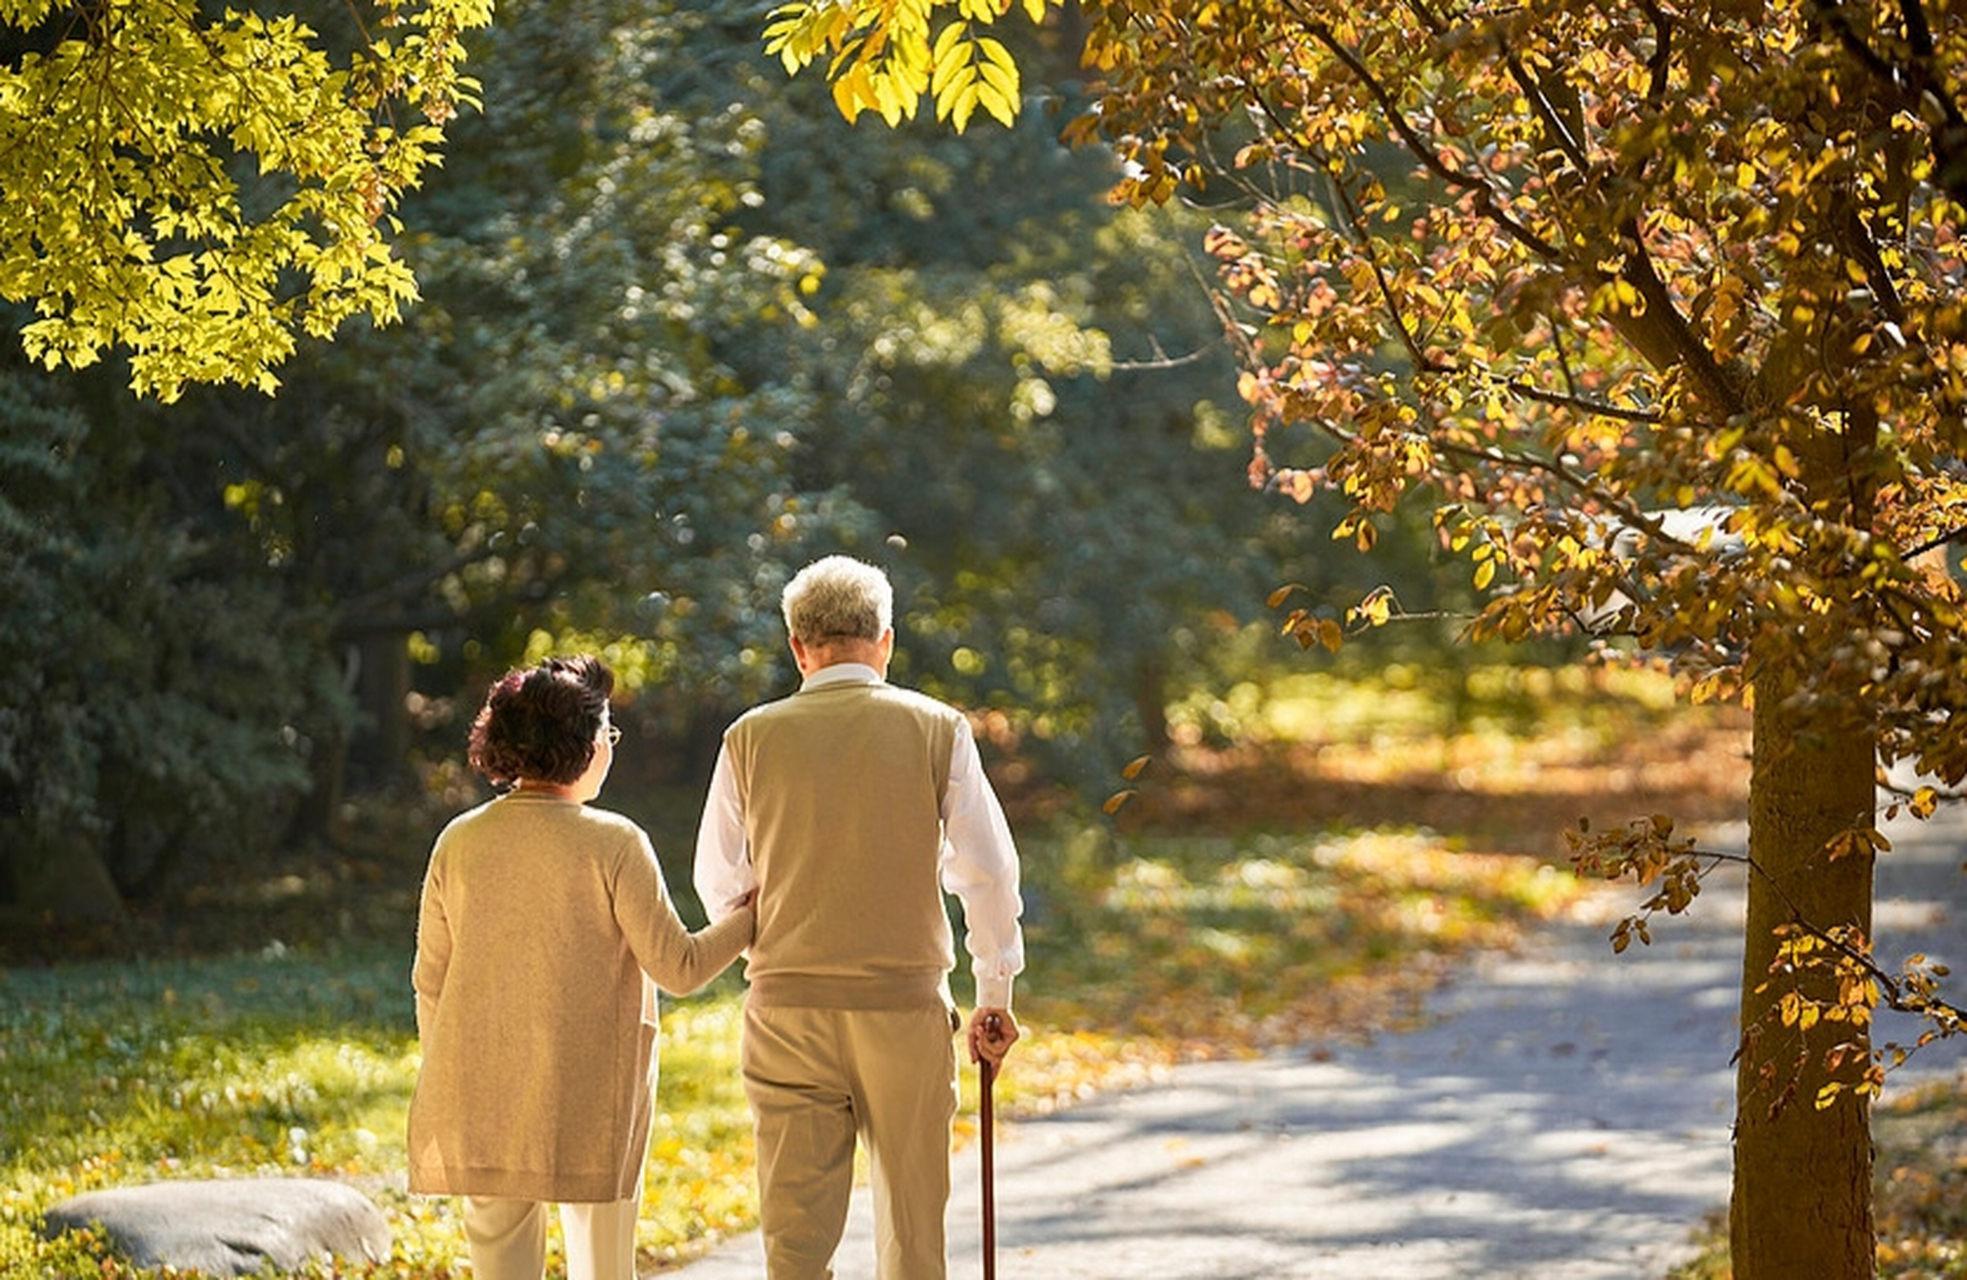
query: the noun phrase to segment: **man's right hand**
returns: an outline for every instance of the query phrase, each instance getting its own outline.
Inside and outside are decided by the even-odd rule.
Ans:
[[[969,1051],[972,1062],[988,1061],[994,1066],[1001,1064],[1011,1047],[1020,1037],[1020,1029],[1009,1009],[979,1008],[973,1013],[968,1030]]]

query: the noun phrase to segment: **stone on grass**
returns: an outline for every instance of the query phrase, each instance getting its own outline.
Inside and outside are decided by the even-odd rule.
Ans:
[[[141,1267],[169,1266],[221,1276],[253,1274],[269,1264],[280,1270],[295,1269],[323,1254],[355,1261],[383,1261],[389,1256],[392,1235],[382,1211],[363,1193],[341,1182],[299,1178],[254,1178],[165,1182],[84,1193],[55,1205],[45,1214],[44,1231],[51,1238],[67,1230],[97,1227],[113,1249]]]

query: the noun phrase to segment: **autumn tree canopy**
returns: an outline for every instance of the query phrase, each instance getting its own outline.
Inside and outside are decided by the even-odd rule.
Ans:
[[[1118,198],[1148,204],[1198,197],[1223,211],[1208,239],[1223,322],[1240,345],[1256,480],[1301,495],[1338,490],[1351,508],[1333,533],[1369,546],[1388,512],[1419,500],[1486,594],[1468,635],[1509,640],[1584,627],[1672,661],[1692,699],[1742,697],[1755,711],[1733,1254],[1738,1278],[1872,1273],[1865,1108],[1896,1051],[1870,1044],[1871,1007],[1881,998],[1931,1015],[1930,1036],[1961,1028],[1923,969],[1892,976],[1870,958],[1871,859],[1884,853],[1874,768],[1900,764],[1923,781],[1881,804],[1929,814],[1967,775],[1967,742],[1949,718],[1967,699],[1967,655],[1953,547],[1967,534],[1967,317],[1961,232],[1967,15],[1947,4],[1415,1],[1364,6],[1311,0],[1088,0],[1075,11],[1096,103],[1069,131],[1120,156]],[[1004,4],[910,6],[906,22],[883,4],[796,0],[775,12],[770,47],[824,61],[847,110],[927,93],[940,119],[967,123],[936,88],[980,58]],[[1583,862],[1664,886],[1648,910],[1683,910],[1718,857],[1650,816],[1626,832],[1580,835]],[[1381,593],[1342,617],[1299,609],[1289,623],[1309,646],[1400,615],[1399,601]],[[1317,428],[1319,452],[1282,457],[1270,445],[1282,425]]]
[[[21,333],[29,354],[49,366],[89,366],[110,350],[128,350],[134,389],[173,400],[187,382],[236,382],[270,391],[299,334],[326,336],[356,315],[387,323],[416,295],[415,280],[391,247],[392,211],[434,163],[447,121],[474,95],[459,38],[491,20],[491,0],[360,0],[345,7],[345,30],[316,29],[295,16],[231,9],[215,14],[191,0],[0,0],[0,258],[0,298],[31,305],[37,316]]]

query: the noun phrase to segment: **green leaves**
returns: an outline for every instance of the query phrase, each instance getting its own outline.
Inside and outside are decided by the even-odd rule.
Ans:
[[[326,338],[357,314],[387,324],[416,296],[415,280],[391,247],[396,204],[437,160],[444,126],[476,90],[462,71],[461,34],[490,21],[490,0],[377,0],[357,16],[369,32],[339,64],[327,50],[341,41],[287,15],[232,12],[208,21],[189,0],[113,0],[89,10],[89,25],[0,73],[0,184],[10,195],[0,212],[0,297],[31,304],[38,316],[22,333],[28,354],[47,366],[86,367],[113,349],[130,353],[132,388],[170,401],[192,382],[233,382],[271,392],[299,334]],[[0,19],[30,27],[46,6],[0,5]]]

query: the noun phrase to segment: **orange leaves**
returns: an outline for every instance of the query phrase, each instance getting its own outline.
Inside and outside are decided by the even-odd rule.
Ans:
[[[1782,1071],[1777,1055],[1767,1052],[1770,1036],[1781,1032],[1794,1038],[1797,1048],[1787,1062],[1789,1082],[1771,1107],[1777,1110],[1805,1080],[1817,1110],[1827,1108],[1843,1097],[1877,1097],[1890,1071],[1906,1062],[1918,1048],[1963,1030],[1963,1011],[1938,997],[1939,980],[1948,974],[1944,965],[1932,965],[1923,954],[1910,957],[1896,974],[1878,965],[1866,932],[1850,924],[1821,928],[1802,920],[1777,927],[1778,947],[1767,978],[1752,993],[1771,998],[1761,1019],[1745,1030],[1745,1041],[1757,1041],[1765,1059],[1762,1072],[1765,1085],[1774,1088]],[[1868,1038],[1879,1005],[1921,1017],[1927,1024],[1912,1044],[1873,1045]],[[1829,1029],[1840,1038],[1826,1046],[1821,1037]]]
[[[1344,631],[1335,618],[1320,615],[1307,608],[1297,608],[1286,616],[1281,628],[1281,633],[1295,639],[1302,649],[1309,649],[1315,645],[1324,647],[1327,651],[1336,652],[1343,646]],[[1278,598],[1275,592],[1272,599]]]
[[[1215,224],[1204,234],[1203,243],[1204,252],[1219,260],[1234,260],[1244,256],[1250,252],[1247,241],[1237,233],[1221,224]]]
[[[1317,490],[1317,473],[1300,468],[1284,468],[1275,472],[1271,478],[1271,483],[1280,493],[1301,505],[1307,503]]]
[[[1702,880],[1724,861],[1732,860],[1725,855],[1698,850],[1693,837],[1674,838],[1675,822],[1669,815],[1657,813],[1633,821],[1620,831],[1594,834],[1582,819],[1577,830],[1566,833],[1575,871],[1581,877],[1599,877],[1609,880],[1629,880],[1642,887],[1657,886],[1636,913],[1620,921],[1610,937],[1614,953],[1623,953],[1635,937],[1644,945],[1650,945],[1649,917],[1662,910],[1672,915],[1686,912],[1699,894]]]
[[[1383,626],[1397,618],[1405,616],[1391,588],[1383,584],[1368,592],[1359,602],[1345,611],[1343,625],[1328,613],[1306,607],[1294,608],[1281,624],[1281,633],[1295,639],[1304,650],[1318,645],[1331,652],[1339,651],[1348,632]],[[1302,584],[1292,583],[1275,589],[1267,599],[1268,606],[1274,609],[1282,605],[1295,593],[1304,589]]]
[[[1102,812],[1108,816],[1114,815],[1139,792],[1136,788],[1127,788],[1116,792],[1108,797],[1101,806]],[[1128,763],[1122,770],[1122,777],[1129,781],[1135,781],[1152,762],[1152,756],[1141,755]]]
[[[1161,1081],[1176,1056],[1175,1046],[1151,1040],[1089,1030],[1059,1019],[1028,1023],[1017,1048],[1016,1070],[1004,1073],[997,1081],[996,1103],[1000,1115],[1044,1114],[1083,1101],[1100,1092],[1133,1088]],[[963,1111],[955,1122],[956,1145],[961,1148],[975,1137],[976,1072],[962,1071]],[[1041,1010],[1051,1007],[1040,1001]]]
[[[1831,839],[1827,846],[1828,855],[1833,862],[1851,856],[1869,857],[1892,848],[1891,842],[1879,831],[1869,827],[1849,829],[1839,833]]]
[[[1933,816],[1938,806],[1938,790],[1931,786],[1919,786],[1907,803],[1907,808],[1915,816],[1923,820]]]
[[[1284,295],[1275,273],[1243,237],[1217,224],[1204,235],[1204,251],[1217,261],[1225,286],[1260,312],[1275,312],[1284,306]]]
[[[1398,603],[1390,587],[1383,585],[1375,588],[1364,597],[1360,603],[1347,611],[1347,623],[1362,623],[1367,626],[1376,627],[1385,625],[1391,618]]]
[[[1703,325],[1708,343],[1721,358],[1731,358],[1742,346],[1755,319],[1748,293],[1749,284],[1740,274],[1723,274],[1697,297],[1693,307],[1693,314]]]
[[[1351,538],[1360,552],[1370,552],[1377,543],[1378,530],[1364,511],[1355,510],[1342,519],[1331,534],[1332,540],[1339,541]]]

